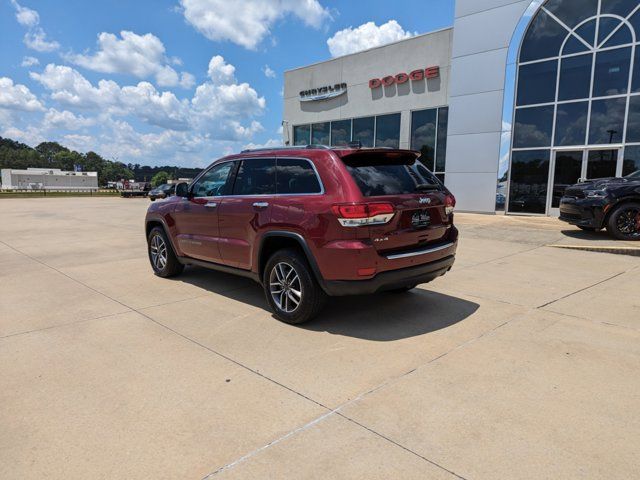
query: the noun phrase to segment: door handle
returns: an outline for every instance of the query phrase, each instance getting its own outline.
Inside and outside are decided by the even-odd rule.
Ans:
[[[210,208],[215,208],[219,205],[215,202],[209,202],[205,204],[205,207]]]
[[[253,207],[257,208],[258,209],[264,209],[268,207],[270,203],[266,202],[255,202],[254,204],[253,202]]]

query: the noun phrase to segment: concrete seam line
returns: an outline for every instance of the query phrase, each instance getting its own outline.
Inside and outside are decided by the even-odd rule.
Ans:
[[[466,480],[466,478],[460,475],[455,472],[450,470],[443,466],[418,453],[382,434],[339,412],[336,412],[337,415],[354,424],[362,428],[408,452],[437,467],[449,473],[459,479]]]
[[[599,285],[607,282],[615,278],[625,274],[633,270],[634,269],[630,269],[622,272],[620,272],[607,278],[573,292],[539,306],[534,308],[541,309],[559,301],[560,301],[587,290]]]
[[[41,328],[26,331],[18,332],[10,334],[0,337],[0,340],[22,335],[50,330],[55,328],[69,326],[82,323],[114,317],[134,312],[130,308],[125,311],[84,319],[81,319]]]

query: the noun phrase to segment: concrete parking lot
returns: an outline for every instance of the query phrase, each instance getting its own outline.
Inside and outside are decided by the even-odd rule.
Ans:
[[[148,264],[142,220],[149,201],[113,198],[0,200],[0,479],[322,478],[403,479],[589,478],[624,479],[640,478],[640,257],[559,249],[546,245],[613,243],[606,235],[585,236],[553,219],[458,214],[462,238],[457,264],[450,274],[409,294],[333,299],[319,320],[298,328],[273,320],[258,286],[244,279],[191,267],[173,281],[154,277]]]

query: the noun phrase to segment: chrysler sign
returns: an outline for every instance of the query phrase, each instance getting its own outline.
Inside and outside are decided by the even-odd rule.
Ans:
[[[369,87],[372,89],[378,88],[382,86],[388,87],[394,84],[403,84],[409,81],[421,81],[425,79],[429,79],[438,78],[440,75],[440,70],[439,66],[433,66],[425,69],[420,69],[414,70],[409,73],[399,73],[395,75],[390,75],[380,78],[374,78],[369,81]]]
[[[337,97],[347,92],[347,84],[345,83],[338,84],[320,87],[302,91],[300,93],[300,101],[302,102],[319,101]]]

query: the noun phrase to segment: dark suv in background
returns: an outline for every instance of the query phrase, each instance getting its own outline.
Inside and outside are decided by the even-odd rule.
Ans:
[[[457,246],[458,232],[453,223],[454,197],[420,161],[418,152],[386,149],[333,148],[311,146],[278,149],[247,151],[218,160],[196,178],[190,186],[178,184],[175,196],[150,205],[146,218],[146,229],[151,265],[157,276],[168,277],[180,273],[186,265],[197,265],[249,277],[262,284],[268,302],[278,318],[289,323],[302,323],[317,314],[327,296],[369,294],[381,291],[404,292],[445,274],[453,265]]]
[[[606,228],[610,235],[621,240],[640,240],[640,170],[625,177],[596,179],[580,183],[566,189],[560,203],[560,219],[587,231],[596,231]]]

